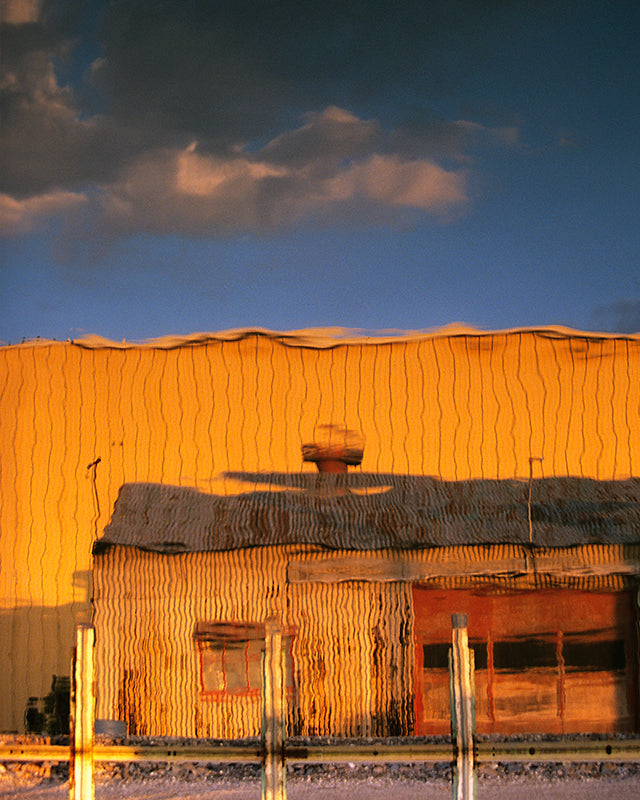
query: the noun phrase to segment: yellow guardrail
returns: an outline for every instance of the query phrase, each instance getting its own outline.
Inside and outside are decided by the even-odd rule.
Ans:
[[[614,739],[571,741],[541,741],[475,742],[476,763],[504,762],[640,762],[640,737],[625,739]],[[455,746],[451,743],[353,743],[343,742],[298,745],[285,743],[283,750],[284,761],[291,763],[446,763],[455,759]],[[252,741],[248,743],[188,745],[95,744],[93,753],[95,762],[162,762],[261,763],[265,754],[261,744]],[[68,761],[71,756],[68,745],[17,743],[0,745],[0,762]]]

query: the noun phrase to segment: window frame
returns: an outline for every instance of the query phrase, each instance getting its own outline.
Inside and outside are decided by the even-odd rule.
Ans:
[[[256,622],[200,621],[196,623],[193,635],[198,661],[198,694],[202,700],[217,701],[229,698],[243,698],[259,697],[261,693],[261,666],[259,667],[260,681],[259,686],[255,687],[255,674],[251,668],[255,663],[256,643],[260,645],[258,649],[260,665],[265,648],[265,624]],[[293,643],[295,632],[292,627],[286,627],[282,632],[285,661],[285,689],[288,696],[295,692],[293,661]],[[223,688],[207,688],[205,678],[207,653],[215,648],[220,650],[222,680],[224,684]],[[239,687],[229,688],[228,675],[233,671],[243,673],[238,667],[240,660],[227,663],[227,654],[241,651],[244,665],[244,680]]]

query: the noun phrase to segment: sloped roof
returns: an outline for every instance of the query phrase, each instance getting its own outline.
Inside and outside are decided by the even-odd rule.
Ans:
[[[111,520],[95,547],[96,553],[115,544],[161,552],[216,551],[268,545],[313,545],[325,548],[360,550],[391,548],[405,549],[443,546],[511,543],[555,547],[568,547],[583,544],[619,544],[640,543],[640,479],[605,481],[577,478],[546,478],[532,481],[504,480],[443,481],[432,477],[356,473],[343,475],[238,473],[235,477],[269,486],[270,490],[224,496],[207,494],[192,488],[148,483],[125,484],[121,488]]]

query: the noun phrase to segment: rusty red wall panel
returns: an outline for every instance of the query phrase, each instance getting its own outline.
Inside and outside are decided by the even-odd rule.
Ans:
[[[448,721],[441,708],[448,698],[448,677],[444,668],[425,668],[423,657],[431,647],[451,640],[451,613],[467,613],[469,640],[487,649],[487,663],[477,672],[478,710],[478,731],[503,733],[526,732],[556,732],[627,731],[637,729],[637,627],[633,592],[598,592],[555,590],[496,592],[477,590],[439,590],[415,586],[413,590],[416,644],[416,731],[420,733],[445,733]]]

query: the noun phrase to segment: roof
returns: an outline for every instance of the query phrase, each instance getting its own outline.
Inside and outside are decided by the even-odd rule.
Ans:
[[[93,334],[62,342],[40,338],[29,340],[13,347],[27,347],[69,344],[86,349],[129,349],[150,348],[164,350],[205,345],[214,342],[232,342],[254,337],[262,337],[275,340],[286,346],[319,349],[327,349],[347,345],[373,345],[463,336],[470,337],[489,337],[498,334],[519,334],[530,333],[553,339],[595,339],[640,340],[640,332],[630,333],[591,331],[581,331],[562,326],[550,325],[519,327],[497,330],[481,330],[460,322],[442,327],[420,330],[367,330],[338,327],[305,329],[289,331],[274,331],[262,328],[245,328],[214,332],[202,332],[185,335],[169,335],[143,341],[115,341]]]
[[[533,544],[546,547],[569,547],[584,544],[640,544],[640,478],[607,482],[582,478],[544,478],[531,481],[507,480],[444,481],[428,476],[405,476],[356,472],[343,475],[304,473],[237,473],[231,476],[271,487],[265,491],[253,491],[229,496],[211,495],[193,488],[151,483],[130,483],[122,486],[110,522],[95,547],[97,554],[109,546],[120,545],[167,553],[228,550],[265,545],[312,545],[325,548],[355,550],[393,548],[406,549],[458,545]]]

